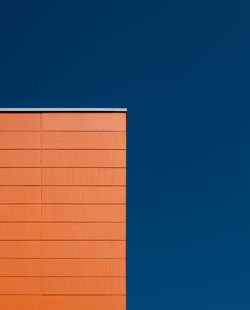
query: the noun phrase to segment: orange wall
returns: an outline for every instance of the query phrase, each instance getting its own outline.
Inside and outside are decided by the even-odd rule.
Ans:
[[[7,310],[83,310],[126,310],[126,272],[125,268],[126,208],[126,113],[91,112],[71,113],[56,113],[0,113],[0,308]]]

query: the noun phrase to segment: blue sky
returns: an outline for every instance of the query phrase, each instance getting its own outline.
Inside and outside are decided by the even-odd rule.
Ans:
[[[249,309],[250,269],[250,224],[250,159],[250,107],[249,76],[250,68],[250,40],[249,1],[182,1],[94,1],[10,1],[2,0],[0,6],[0,107],[128,107],[128,113],[127,270],[127,298],[128,310],[148,309],[193,310]]]

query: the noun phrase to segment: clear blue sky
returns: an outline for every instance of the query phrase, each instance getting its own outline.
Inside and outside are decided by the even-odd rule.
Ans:
[[[250,1],[186,1],[182,0],[162,1],[73,1],[32,1],[12,1],[2,0],[0,6],[0,107],[128,107],[128,119],[127,268],[128,310],[148,309],[191,310],[241,310],[250,309],[250,151]]]

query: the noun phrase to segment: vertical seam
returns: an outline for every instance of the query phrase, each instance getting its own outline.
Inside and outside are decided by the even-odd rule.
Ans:
[[[41,301],[40,299],[41,305],[41,310],[42,310],[42,278],[43,280],[42,273],[42,238],[42,113],[40,113],[40,199],[41,205],[40,203],[41,208],[40,212],[40,216],[41,228],[40,226],[41,232],[41,243],[40,247],[41,247],[40,254],[41,260],[40,258],[41,267],[40,265],[41,271],[40,269],[41,275]]]

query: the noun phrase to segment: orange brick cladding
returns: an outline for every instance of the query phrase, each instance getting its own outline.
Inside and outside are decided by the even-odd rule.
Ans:
[[[17,310],[126,310],[126,128],[126,112],[0,112],[0,301],[1,309]]]

